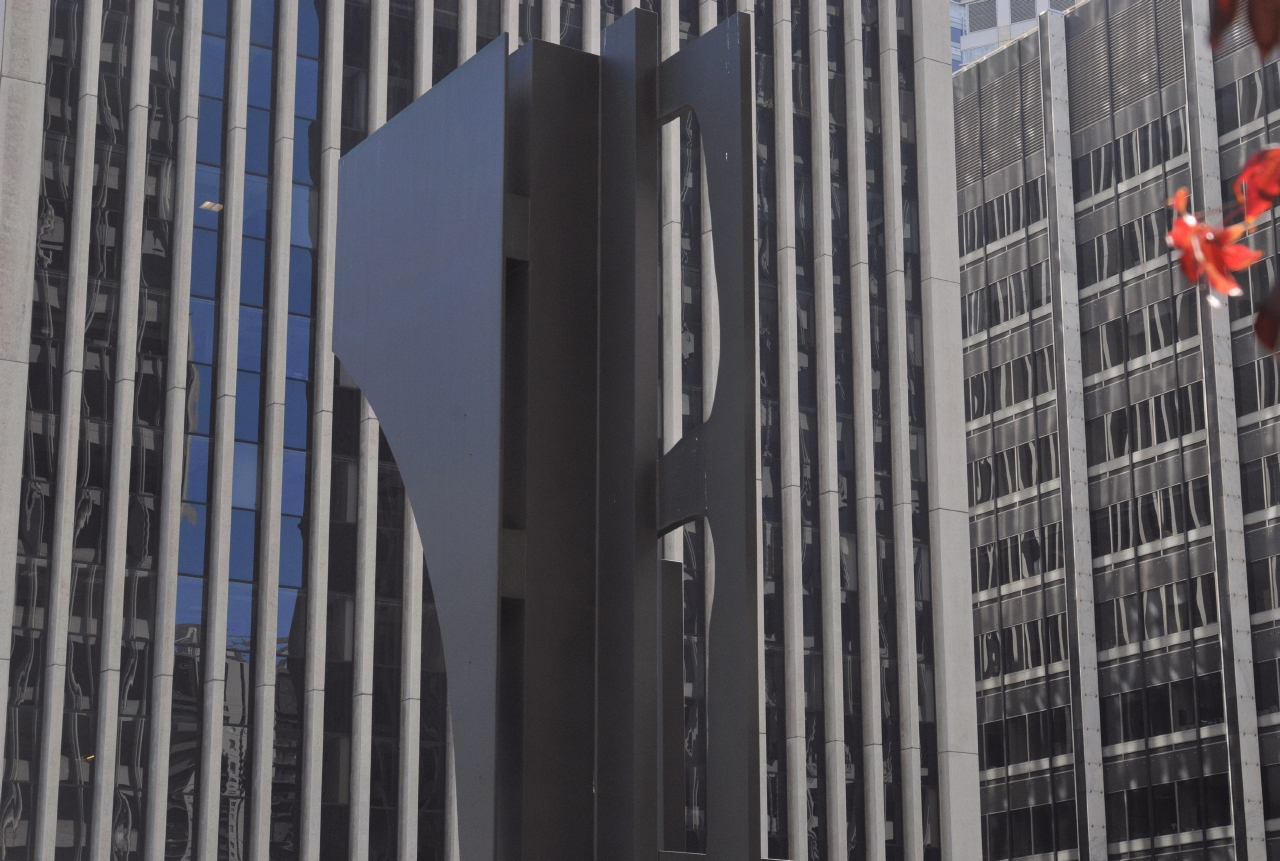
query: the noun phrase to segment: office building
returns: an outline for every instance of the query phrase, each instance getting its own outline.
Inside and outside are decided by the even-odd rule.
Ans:
[[[1029,33],[957,74],[954,80],[976,674],[985,857],[1196,858],[1265,859],[1280,850],[1280,696],[1277,692],[1275,466],[1280,454],[1275,359],[1258,346],[1249,326],[1275,275],[1274,217],[1266,214],[1248,241],[1266,256],[1239,278],[1245,294],[1216,312],[1185,279],[1165,241],[1171,195],[1186,186],[1196,211],[1238,219],[1232,182],[1248,155],[1272,141],[1280,92],[1275,63],[1261,63],[1242,20],[1211,53],[1203,4],[1144,0],[1089,0],[1062,14],[1047,12]]]
[[[1078,0],[952,0],[952,37],[953,51],[959,66],[967,65],[1035,28],[1037,14],[1050,9],[1060,11],[1070,8]]]
[[[429,577],[392,455],[365,400],[330,352],[338,158],[502,31],[598,52],[601,29],[635,5],[625,0],[33,0],[6,6],[0,48],[0,345],[0,553],[16,561],[0,578],[0,625],[14,632],[1,648],[4,747],[0,857],[15,859],[451,858],[447,699]],[[764,841],[770,858],[932,859],[977,857],[977,759],[967,614],[958,313],[948,48],[942,3],[883,0],[809,3],[762,0],[755,6],[760,378]],[[711,409],[717,343],[714,278],[704,262],[712,240],[692,122],[667,127],[662,154],[663,447]],[[686,849],[698,852],[705,836],[701,680],[706,587],[715,563],[705,531],[693,525],[663,544],[666,557],[686,564]],[[728,14],[728,4],[646,2],[658,15],[665,57]]]

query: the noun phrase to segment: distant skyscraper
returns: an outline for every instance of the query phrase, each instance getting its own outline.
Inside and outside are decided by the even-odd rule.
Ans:
[[[1067,849],[1079,858],[1266,858],[1280,851],[1280,698],[1277,686],[1280,532],[1280,365],[1257,346],[1249,322],[1275,276],[1275,219],[1269,213],[1249,241],[1268,256],[1240,278],[1246,294],[1215,313],[1181,274],[1166,245],[1167,199],[1180,187],[1190,188],[1196,210],[1232,209],[1231,181],[1248,154],[1277,139],[1280,75],[1274,62],[1262,66],[1241,22],[1213,56],[1207,46],[1207,6],[1194,0],[1088,0],[1064,14],[1044,13],[1030,32],[954,77],[975,651],[985,858],[1002,860]]]
[[[953,53],[957,54],[960,67],[970,63],[1034,28],[1036,15],[1046,10],[1066,10],[1078,0],[952,0],[952,33]],[[962,22],[957,35],[955,22],[958,17]]]

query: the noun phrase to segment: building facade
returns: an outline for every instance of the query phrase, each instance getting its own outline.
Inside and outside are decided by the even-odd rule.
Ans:
[[[1238,220],[1231,184],[1248,155],[1272,141],[1280,90],[1275,63],[1261,63],[1243,21],[1211,53],[1204,4],[1158,0],[1088,0],[1063,14],[1043,13],[1032,32],[958,73],[954,80],[976,677],[985,857],[1261,859],[1280,853],[1280,703],[1276,682],[1277,635],[1275,466],[1280,455],[1275,360],[1256,344],[1250,325],[1275,276],[1274,218],[1266,214],[1248,241],[1266,256],[1240,278],[1245,294],[1215,312],[1185,280],[1165,242],[1169,199],[1180,186],[1190,189],[1195,210]]]
[[[9,669],[0,716],[4,745],[0,857],[11,859],[453,858],[446,686],[428,572],[397,470],[367,402],[330,352],[338,158],[502,31],[597,52],[601,29],[636,5],[630,0],[35,0],[4,7],[0,60],[0,390],[0,551],[16,561],[0,575],[0,664]],[[760,369],[763,726],[762,835],[771,858],[966,859],[978,855],[977,761],[965,579],[959,311],[946,7],[928,0],[760,1],[755,7]],[[662,147],[663,446],[711,410],[717,361],[716,291],[696,129],[690,121],[666,127]],[[715,554],[706,530],[694,525],[665,540],[664,555],[685,564],[686,831],[670,848],[698,852],[705,837],[702,642]],[[659,15],[664,57],[733,11],[728,3],[643,2]]]

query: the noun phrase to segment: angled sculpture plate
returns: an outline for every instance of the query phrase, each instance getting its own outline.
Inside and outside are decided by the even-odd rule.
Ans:
[[[397,461],[417,521],[438,612],[445,657],[456,763],[460,850],[465,859],[493,858],[495,727],[499,595],[498,568],[500,485],[504,171],[507,73],[506,35],[497,39],[342,159],[339,178],[339,209],[333,342],[335,353],[369,399]]]

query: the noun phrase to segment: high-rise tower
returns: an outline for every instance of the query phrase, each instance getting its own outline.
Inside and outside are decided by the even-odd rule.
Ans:
[[[0,424],[0,548],[16,561],[0,578],[0,623],[14,632],[0,649],[11,682],[4,688],[0,855],[7,858],[441,858],[450,852],[446,694],[430,587],[413,518],[376,417],[331,353],[337,159],[502,31],[598,52],[601,29],[636,4],[621,0],[35,0],[6,7],[0,63],[0,385],[8,419]],[[965,859],[977,856],[977,788],[960,424],[962,391],[946,4],[925,0],[759,1],[755,13],[762,625],[763,841],[771,858]],[[666,127],[661,156],[664,367],[660,380],[664,450],[709,412],[719,341],[708,213],[695,123]],[[704,529],[695,524],[664,543],[663,555],[684,565],[686,766],[684,850],[699,852],[705,835],[703,684],[706,591],[716,561]],[[663,57],[725,17],[732,5],[644,0],[659,16]]]
[[[1247,156],[1272,140],[1280,89],[1275,63],[1261,64],[1242,20],[1211,53],[1204,3],[1138,0],[1089,0],[1062,14],[1041,14],[1036,30],[960,72],[954,79],[974,625],[985,857],[998,860],[1066,849],[1091,858],[1263,858],[1274,851],[1280,804],[1280,738],[1270,731],[1280,710],[1276,668],[1275,494],[1277,367],[1250,332],[1251,317],[1274,280],[1274,217],[1267,213],[1247,241],[1266,257],[1239,278],[1246,294],[1215,312],[1182,275],[1165,241],[1171,196],[1182,186],[1212,221],[1238,220],[1231,184]]]

